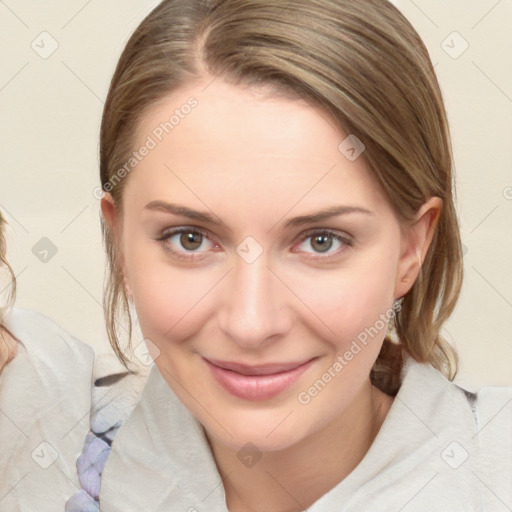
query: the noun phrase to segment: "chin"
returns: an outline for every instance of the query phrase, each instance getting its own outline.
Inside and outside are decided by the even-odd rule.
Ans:
[[[304,419],[300,420],[291,407],[284,412],[240,411],[233,410],[233,414],[225,414],[222,423],[229,433],[217,424],[210,421],[202,423],[209,437],[213,437],[218,442],[232,450],[237,452],[249,444],[255,446],[260,452],[268,452],[285,450],[304,439],[308,434],[307,426]]]

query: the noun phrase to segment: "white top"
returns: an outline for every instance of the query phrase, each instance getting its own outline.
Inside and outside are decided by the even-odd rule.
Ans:
[[[402,385],[378,434],[363,460],[346,478],[309,508],[308,512],[430,512],[434,511],[465,512],[504,512],[512,510],[512,388],[484,387],[476,398],[448,380],[430,365],[420,364],[408,357],[402,373]],[[102,476],[100,498],[101,512],[227,512],[223,486],[201,425],[181,403],[161,375],[155,365],[151,371],[141,399],[116,436]]]
[[[15,358],[5,367],[0,375],[0,510],[7,512],[57,512],[63,510],[65,502],[79,487],[76,469],[76,460],[81,451],[89,428],[92,378],[94,355],[92,348],[74,338],[44,315],[29,310],[13,309],[6,313],[4,325],[22,344]]]

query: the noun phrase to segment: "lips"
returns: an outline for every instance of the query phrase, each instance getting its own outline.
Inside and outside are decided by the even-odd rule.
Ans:
[[[268,400],[278,395],[293,385],[299,378],[313,363],[314,359],[296,362],[272,363],[261,365],[248,365],[236,362],[232,362],[204,359],[213,376],[223,389],[236,397],[246,400]]]

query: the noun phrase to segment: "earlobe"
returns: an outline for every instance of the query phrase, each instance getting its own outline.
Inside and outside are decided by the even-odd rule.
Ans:
[[[416,216],[414,223],[408,227],[402,241],[401,253],[398,267],[397,277],[395,285],[395,298],[400,298],[407,294],[412,287],[418,276],[433,238],[442,210],[442,200],[437,197],[432,197],[421,207]]]

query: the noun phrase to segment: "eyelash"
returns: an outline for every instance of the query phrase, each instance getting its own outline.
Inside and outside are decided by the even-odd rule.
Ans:
[[[169,239],[178,234],[186,233],[189,234],[199,235],[209,240],[212,244],[217,245],[211,239],[205,231],[194,227],[190,227],[182,226],[165,232],[156,240],[164,246],[165,250],[170,252],[179,259],[192,261],[195,260],[194,255],[199,253],[189,251],[189,255],[185,256],[182,253],[171,248],[169,243]],[[329,229],[317,229],[309,230],[302,234],[299,242],[299,246],[309,238],[321,235],[326,235],[341,243],[345,247],[340,249],[334,253],[325,256],[313,257],[308,256],[307,259],[319,261],[324,261],[338,257],[349,248],[353,247],[354,243],[350,238],[345,237],[334,231]],[[320,255],[321,253],[315,253]]]

